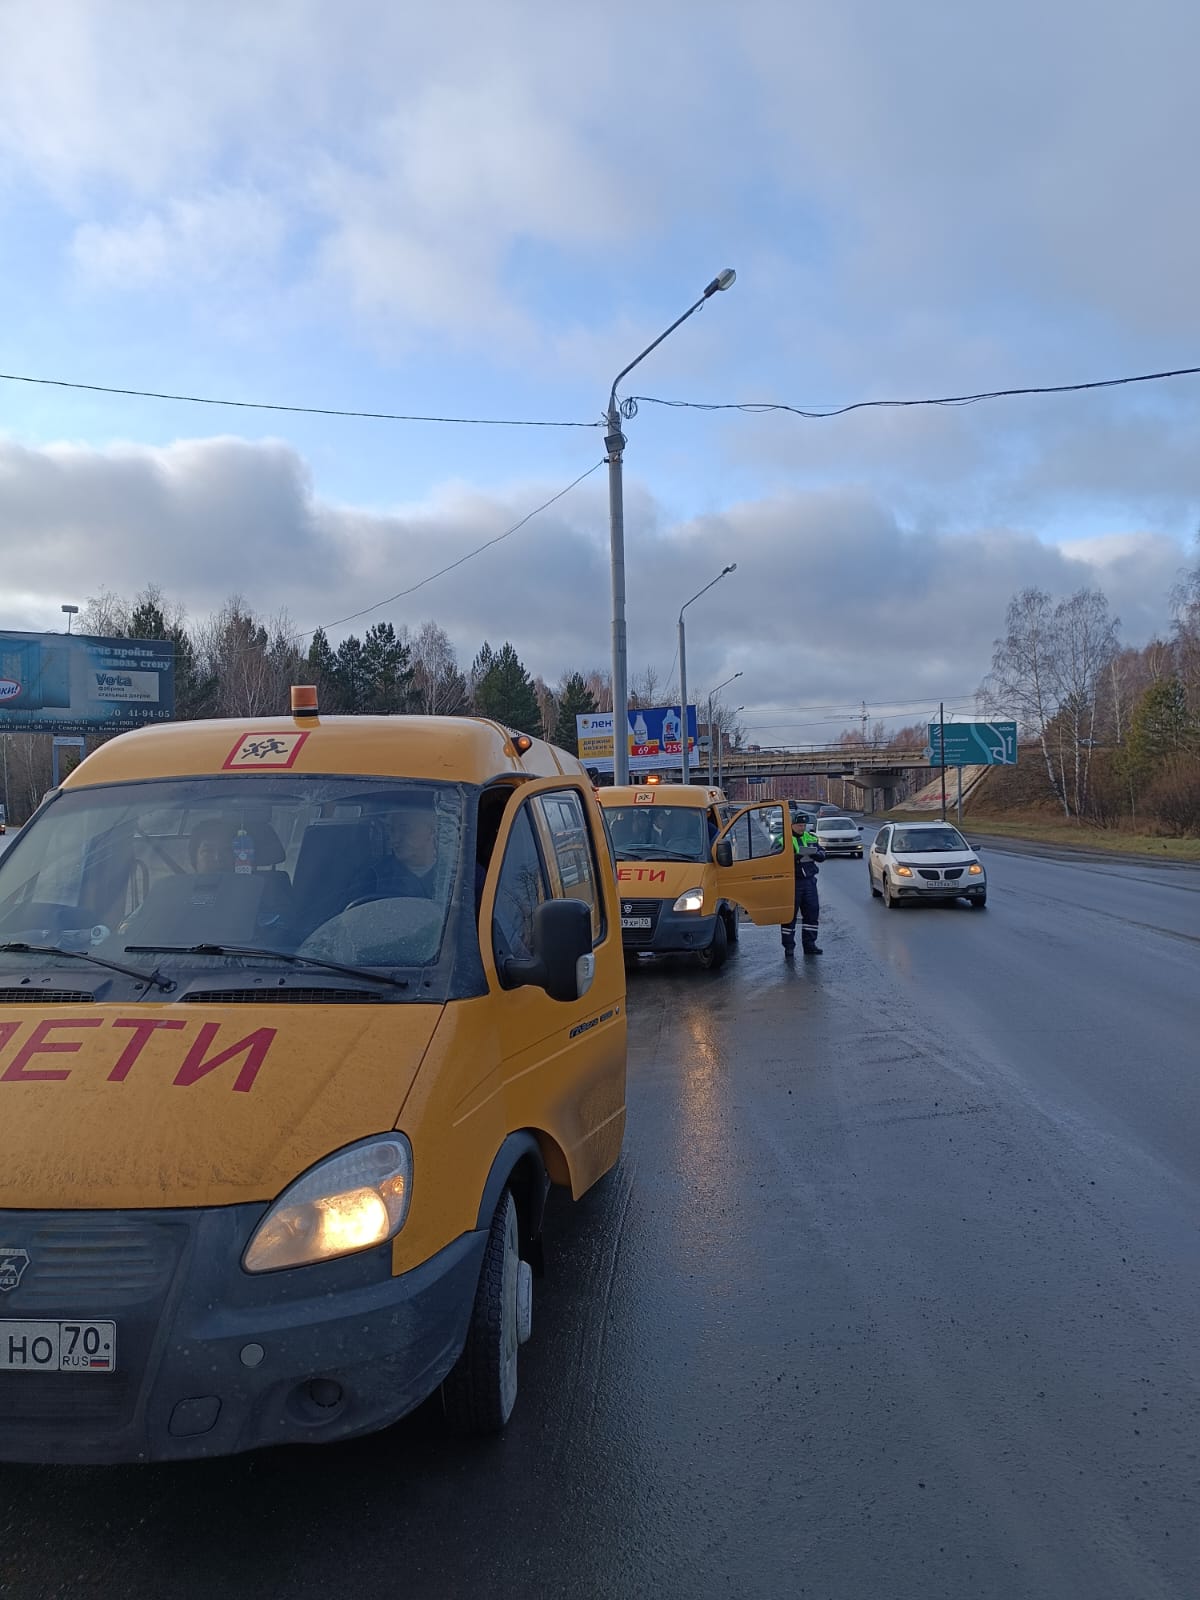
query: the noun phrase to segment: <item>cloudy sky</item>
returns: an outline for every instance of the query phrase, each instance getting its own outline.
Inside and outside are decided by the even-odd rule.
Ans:
[[[1200,214],[1194,202],[1194,82],[1200,15],[1192,0],[1144,0],[1137,8],[1064,0],[991,8],[770,0],[611,0],[602,8],[447,0],[435,7],[321,0],[56,0],[40,7],[0,0],[0,371],[10,374],[313,407],[596,423],[613,376],[728,264],[739,276],[631,375],[623,394],[706,402],[780,401],[806,407],[1068,382],[1200,364]],[[641,406],[625,428],[630,670],[672,671],[678,606],[733,559],[739,571],[689,611],[689,681],[699,694],[738,669],[742,721],[760,741],[819,739],[865,700],[873,714],[919,720],[939,698],[967,707],[1015,588],[1103,586],[1134,644],[1168,627],[1167,596],[1200,523],[1200,377],[947,409],[867,410],[828,420]],[[602,458],[601,430],[435,426],[186,405],[0,380],[0,627],[58,628],[61,603],[158,584],[199,620],[233,593],[305,630],[375,606],[500,533]],[[438,619],[468,661],[483,638],[508,639],[547,680],[607,662],[610,624],[606,476],[602,468],[508,540],[406,596],[330,632]]]

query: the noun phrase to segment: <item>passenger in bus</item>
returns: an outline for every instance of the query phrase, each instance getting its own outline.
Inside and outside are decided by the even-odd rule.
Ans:
[[[231,825],[217,819],[210,819],[200,823],[192,832],[189,842],[189,856],[194,873],[201,875],[232,871],[234,865],[233,848],[233,829]]]
[[[421,798],[400,806],[389,816],[387,827],[388,853],[374,870],[374,894],[387,897],[434,898],[437,886],[438,844],[437,816],[432,801]]]

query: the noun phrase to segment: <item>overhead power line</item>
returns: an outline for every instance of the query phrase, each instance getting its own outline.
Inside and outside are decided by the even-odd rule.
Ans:
[[[602,421],[578,421],[408,414],[224,398],[155,391],[17,374],[0,373],[0,381],[57,387],[72,390],[202,405],[321,416],[400,422],[498,427],[562,428],[600,428]]]
[[[752,415],[776,412],[786,412],[808,419],[827,419],[863,409],[873,409],[962,406],[982,401],[1023,396],[1073,393],[1146,383],[1200,374],[1200,366],[1161,371],[1076,383],[1005,388],[973,393],[927,398],[865,400],[835,407],[810,409],[780,402],[703,402],[647,396],[630,397],[621,403],[626,417],[635,416],[638,403],[710,411],[737,411]]]
[[[390,596],[360,610],[303,632],[300,637],[309,637],[319,629],[329,629],[365,616],[416,592],[515,534],[533,518],[562,498],[607,462],[605,458],[601,458],[562,489],[531,510],[505,531],[473,549],[440,569]]]
[[[794,713],[811,713],[825,711],[833,714],[848,713],[858,716],[862,704],[861,699],[854,701],[790,705],[751,703],[745,709],[752,713],[777,711],[784,717]],[[890,698],[871,697],[871,704],[879,715],[899,714],[908,709],[920,710],[934,703],[929,694]],[[965,691],[959,694],[947,693],[937,696],[947,704],[974,704],[976,691]]]

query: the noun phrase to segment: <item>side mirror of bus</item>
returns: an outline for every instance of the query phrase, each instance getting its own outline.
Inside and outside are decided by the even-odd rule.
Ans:
[[[590,989],[595,974],[590,909],[584,901],[571,899],[545,901],[535,908],[533,918],[533,956],[525,960],[510,957],[504,961],[501,976],[506,988],[529,986],[542,988],[551,999],[566,1003],[580,1000]]]
[[[733,865],[734,859],[732,842],[727,838],[722,838],[713,846],[713,858],[717,866],[723,868]]]

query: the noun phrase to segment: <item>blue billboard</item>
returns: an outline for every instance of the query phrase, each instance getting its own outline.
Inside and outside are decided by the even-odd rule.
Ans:
[[[0,732],[31,732],[69,734],[118,731],[174,718],[174,647],[171,641],[105,638],[83,635],[0,632]]]

